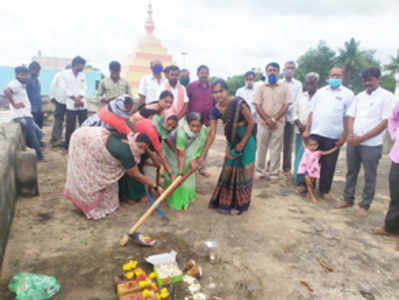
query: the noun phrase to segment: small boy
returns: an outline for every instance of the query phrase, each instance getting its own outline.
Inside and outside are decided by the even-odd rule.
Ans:
[[[25,135],[27,146],[32,148],[36,151],[37,159],[40,161],[45,161],[41,149],[40,144],[43,134],[39,127],[36,124],[33,119],[31,112],[31,106],[27,94],[26,87],[26,83],[28,79],[29,73],[28,69],[24,66],[15,67],[16,78],[10,82],[4,92],[4,94],[10,103],[10,107],[13,119],[20,124]]]

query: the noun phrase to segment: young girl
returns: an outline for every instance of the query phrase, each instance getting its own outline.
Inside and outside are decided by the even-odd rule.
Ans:
[[[316,180],[320,177],[320,166],[319,161],[321,156],[328,155],[336,151],[339,147],[335,147],[327,151],[322,151],[318,150],[319,146],[318,140],[316,136],[312,135],[307,138],[306,144],[302,141],[305,151],[301,160],[298,170],[298,174],[303,174],[305,178],[306,188],[307,188],[308,196],[314,204],[318,202],[314,195],[313,190],[316,184]]]

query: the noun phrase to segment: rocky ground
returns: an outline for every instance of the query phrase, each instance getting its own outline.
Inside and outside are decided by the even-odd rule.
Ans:
[[[112,281],[114,275],[120,273],[121,267],[130,257],[143,262],[144,256],[177,250],[180,266],[189,258],[197,259],[205,271],[200,283],[207,294],[219,296],[226,300],[251,299],[296,299],[346,300],[399,299],[398,281],[399,277],[399,254],[395,241],[389,238],[377,237],[368,234],[369,230],[382,225],[389,201],[388,176],[390,163],[387,155],[381,160],[376,197],[368,218],[360,219],[354,216],[355,208],[335,211],[332,207],[335,201],[329,202],[322,201],[316,206],[297,193],[290,179],[284,179],[277,185],[271,186],[265,181],[255,183],[251,208],[247,213],[237,217],[223,216],[208,208],[208,201],[216,183],[223,162],[224,138],[220,134],[208,158],[212,175],[209,179],[198,178],[198,196],[187,212],[172,211],[164,205],[162,209],[169,218],[168,223],[154,213],[139,230],[150,235],[159,242],[155,248],[141,248],[130,243],[125,247],[118,246],[120,239],[150,205],[141,203],[115,213],[104,220],[88,222],[63,195],[67,159],[61,151],[46,147],[45,152],[49,162],[39,165],[40,196],[35,198],[20,198],[17,203],[16,212],[0,277],[0,299],[15,299],[7,290],[7,284],[12,275],[20,271],[53,275],[62,285],[61,292],[53,299],[116,299]],[[332,193],[336,201],[342,199],[345,177],[345,152],[341,153]],[[205,240],[218,241],[217,262],[210,265],[202,245]],[[333,272],[326,273],[320,262],[331,268]],[[178,290],[176,300],[184,299],[182,291]],[[359,192],[363,185],[361,176],[359,184]],[[143,263],[143,267],[149,271],[150,266]],[[307,283],[313,292],[308,289],[301,281]]]

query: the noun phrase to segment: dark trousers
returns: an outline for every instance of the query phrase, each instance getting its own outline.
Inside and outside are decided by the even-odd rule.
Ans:
[[[44,115],[42,111],[37,111],[39,112],[32,112],[33,117],[34,121],[41,130],[43,126]]]
[[[51,137],[51,142],[55,142],[57,141],[61,138],[63,129],[63,124],[65,116],[66,110],[66,104],[62,104],[56,101],[55,102],[54,122]]]
[[[284,130],[283,151],[283,171],[288,173],[291,169],[292,163],[292,149],[294,130],[294,125],[289,122],[286,122],[285,125]]]
[[[331,154],[322,156],[320,160],[320,166],[321,168],[320,173],[319,186],[319,190],[321,194],[329,193],[330,191],[334,175],[337,161],[339,154],[339,149]],[[329,150],[336,146],[337,139],[332,139],[325,137],[315,135],[318,139],[319,143],[319,150],[324,151]]]
[[[20,118],[17,118],[14,120],[20,124],[25,137],[26,142],[27,146],[34,149],[36,153],[37,159],[39,160],[43,159],[43,156],[40,143],[43,136],[41,129],[39,128],[31,117],[24,117]]]
[[[365,177],[365,183],[362,196],[362,200],[359,205],[361,207],[367,210],[369,209],[374,197],[376,184],[378,164],[382,155],[382,146],[352,146],[348,145],[346,150],[347,158],[347,166],[346,183],[344,193],[344,201],[353,205],[354,204],[357,180],[361,165],[363,166]]]
[[[395,234],[399,234],[399,164],[392,162],[389,178],[390,195],[391,199],[388,211],[385,220],[385,231],[391,233]]]
[[[67,109],[66,112],[66,131],[65,138],[66,142],[65,147],[68,149],[71,136],[74,131],[76,127],[76,119],[78,119],[80,126],[87,118],[88,114],[88,110],[75,110],[77,111]]]

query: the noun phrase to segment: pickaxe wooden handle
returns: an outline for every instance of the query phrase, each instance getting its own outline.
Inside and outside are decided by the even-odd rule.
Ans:
[[[120,246],[125,246],[127,243],[129,239],[129,234],[131,235],[135,233],[136,231],[153,212],[157,207],[160,204],[170,196],[188,177],[193,174],[195,170],[191,169],[183,176],[178,176],[175,180],[164,192],[152,205],[142,216],[136,223],[134,226],[132,226],[128,233],[124,235],[120,242]]]

